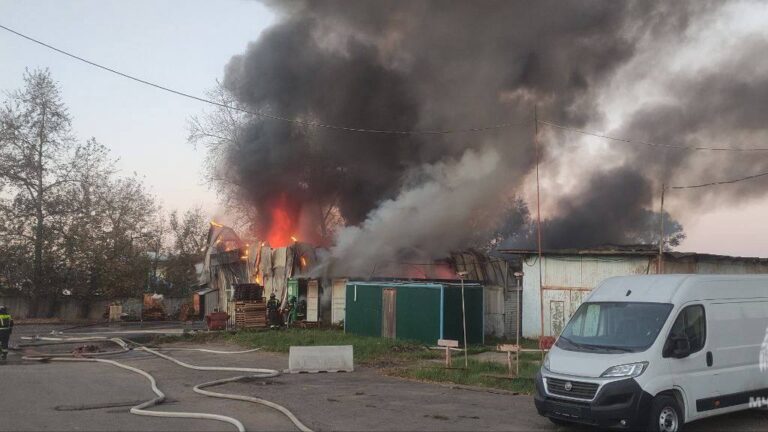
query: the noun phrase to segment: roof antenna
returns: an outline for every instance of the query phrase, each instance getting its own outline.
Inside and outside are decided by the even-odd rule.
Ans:
[[[627,290],[626,295],[627,296],[631,296],[629,295],[633,292],[631,290]]]

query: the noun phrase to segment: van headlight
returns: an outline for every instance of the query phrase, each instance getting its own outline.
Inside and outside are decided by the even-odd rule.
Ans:
[[[648,366],[649,362],[637,362],[639,363],[634,363],[615,366],[611,367],[604,372],[600,377],[636,377],[642,374]]]
[[[547,353],[544,358],[543,363],[543,368],[548,371],[550,370],[550,367],[549,354]]]

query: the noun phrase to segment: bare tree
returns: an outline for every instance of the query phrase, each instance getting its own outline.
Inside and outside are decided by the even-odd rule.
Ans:
[[[202,146],[206,151],[206,156],[204,164],[204,175],[206,180],[220,195],[229,206],[248,215],[249,209],[237,208],[240,203],[238,196],[238,185],[232,182],[225,172],[224,159],[228,147],[237,145],[243,127],[254,117],[240,109],[245,109],[223,85],[217,81],[217,85],[206,94],[208,98],[222,105],[237,108],[237,109],[229,109],[222,106],[218,106],[197,116],[192,116],[189,120],[189,130],[188,141],[195,146]]]
[[[241,144],[242,134],[248,124],[256,120],[254,116],[244,111],[248,108],[235,98],[221,83],[217,82],[217,86],[208,92],[208,98],[222,105],[197,116],[190,117],[188,142],[196,146],[202,146],[206,151],[204,170],[205,179],[216,191],[234,218],[235,227],[252,235],[264,229],[256,225],[256,206],[246,198],[247,193],[227,165],[226,155],[233,153],[232,149]],[[307,210],[317,224],[315,228],[317,238],[321,244],[330,244],[338,228],[346,223],[340,212],[336,197],[309,204],[312,207]],[[311,177],[323,172],[338,174],[340,167],[324,165],[319,159],[307,165],[312,172],[296,172],[298,183],[304,182],[303,176]],[[294,133],[304,134],[305,140],[311,140],[312,136],[304,130],[298,129]],[[312,158],[313,154],[308,154],[307,158]]]

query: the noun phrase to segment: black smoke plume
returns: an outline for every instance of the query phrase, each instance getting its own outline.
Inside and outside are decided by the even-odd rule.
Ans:
[[[384,130],[441,130],[507,123],[519,124],[486,132],[424,135],[355,133],[254,118],[226,153],[227,180],[240,186],[242,199],[254,204],[264,225],[269,225],[269,207],[279,196],[289,196],[298,210],[320,202],[334,204],[350,228],[340,231],[332,256],[356,262],[338,271],[360,271],[373,261],[418,256],[436,257],[467,244],[475,227],[500,223],[499,204],[528,186],[535,158],[532,140],[534,105],[543,118],[577,127],[605,124],[606,114],[601,108],[601,97],[615,78],[641,74],[644,68],[633,66],[647,52],[681,44],[682,34],[730,5],[701,1],[658,2],[640,1],[355,1],[315,0],[270,2],[279,21],[227,65],[224,85],[241,104],[285,117],[350,127]],[[725,165],[714,171],[712,161],[704,164],[708,170],[698,175],[690,154],[657,155],[626,147],[609,156],[619,165],[589,161],[591,173],[571,181],[592,187],[571,187],[568,194],[551,187],[547,240],[559,244],[578,245],[597,242],[620,242],[652,205],[659,183],[685,167],[684,180],[731,172]],[[707,142],[707,131],[765,134],[765,126],[758,109],[765,97],[767,79],[755,82],[754,63],[764,62],[752,56],[765,41],[757,41],[739,51],[729,69],[713,68],[708,73],[672,74],[658,85],[669,89],[669,98],[632,109],[614,133],[673,143]],[[549,132],[542,134],[542,163],[568,168],[570,145],[580,137]],[[747,161],[736,164],[746,170],[764,163]],[[610,217],[611,227],[600,221]],[[723,163],[737,163],[729,156]]]

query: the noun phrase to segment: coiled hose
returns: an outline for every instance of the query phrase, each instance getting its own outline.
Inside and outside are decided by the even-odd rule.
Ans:
[[[214,392],[203,389],[229,383],[257,379],[264,379],[279,376],[281,372],[271,369],[209,366],[200,366],[189,364],[135,342],[130,342],[138,347],[133,350],[143,351],[172,362],[180,366],[194,370],[209,371],[228,371],[245,372],[251,374],[212,381],[196,385],[192,390],[196,393],[211,397],[245,401],[260,404],[274,409],[284,414],[301,432],[313,432],[305,425],[288,409],[278,404],[259,398],[241,395]],[[146,371],[112,360],[88,358],[91,354],[83,353],[81,357],[53,357],[45,355],[35,356],[26,356],[22,359],[37,361],[92,362],[105,363],[128,370],[141,375],[149,380],[153,391],[157,397],[131,408],[130,413],[137,415],[159,417],[202,419],[221,421],[234,425],[239,432],[245,432],[245,427],[240,421],[232,417],[215,414],[203,413],[151,411],[146,409],[161,404],[166,399],[165,395],[157,386],[155,378]],[[36,339],[50,341],[56,340],[66,343],[71,343],[100,340],[113,342],[119,345],[124,353],[130,350],[128,344],[120,338],[53,338],[47,337]],[[257,349],[242,351],[221,351],[192,348],[183,349],[223,354],[237,354],[256,351]]]

